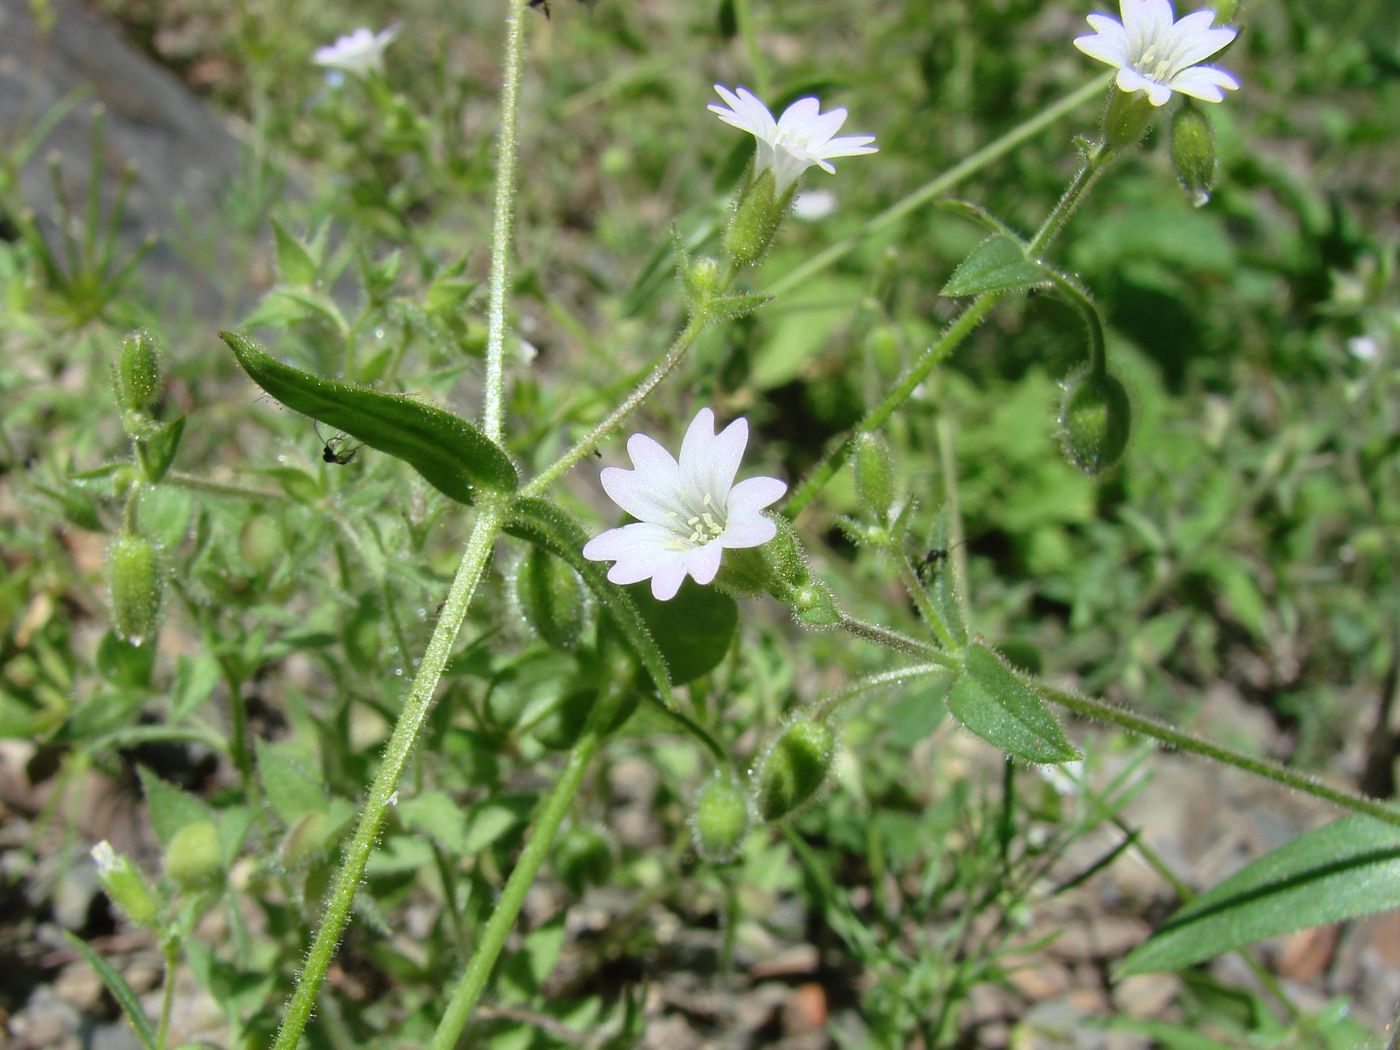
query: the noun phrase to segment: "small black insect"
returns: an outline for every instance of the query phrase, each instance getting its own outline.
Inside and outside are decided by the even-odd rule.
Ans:
[[[924,583],[928,582],[927,577],[934,566],[938,565],[947,559],[951,551],[957,548],[961,543],[950,546],[937,546],[929,549],[923,557],[916,563],[915,570],[918,579]]]
[[[322,456],[324,462],[345,465],[350,463],[363,445],[357,445],[352,448],[346,449],[347,436],[339,433],[328,440],[322,436],[318,426],[313,421],[313,428],[323,445]]]
[[[531,9],[540,10],[548,20],[551,16],[550,0],[528,0],[527,6]]]

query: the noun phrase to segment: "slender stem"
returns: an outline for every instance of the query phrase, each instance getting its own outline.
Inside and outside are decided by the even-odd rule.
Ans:
[[[936,647],[888,628],[852,617],[842,611],[837,627],[851,634],[885,647],[911,655],[922,657],[952,666],[956,662]]]
[[[1400,827],[1400,808],[1366,796],[1329,785],[1312,776],[1294,771],[1270,760],[1245,754],[1171,727],[1161,722],[1102,701],[1090,699],[1037,682],[1035,687],[1041,696],[1083,717],[1108,723],[1179,749],[1230,765],[1348,809]]]
[[[523,904],[527,893],[547,855],[556,833],[575,798],[586,770],[601,744],[602,737],[598,721],[599,712],[605,706],[601,701],[594,706],[589,722],[570,753],[557,782],[543,803],[523,849],[479,941],[471,960],[461,976],[430,1044],[431,1050],[451,1050],[456,1046]]]
[[[918,678],[949,671],[948,666],[942,662],[910,665],[864,676],[848,683],[819,703],[816,708],[816,715],[819,720],[824,719],[845,702],[874,689],[898,684]]]
[[[658,696],[647,696],[657,713],[680,726],[683,730],[693,736],[708,749],[722,767],[727,765],[731,757],[709,731],[681,710],[669,707]]]
[[[490,556],[505,511],[498,502],[483,499],[451,587],[372,786],[362,808],[356,830],[339,869],[326,910],[309,951],[304,970],[284,1014],[273,1050],[294,1050],[309,1019],[327,969],[348,919],[352,903],[408,758],[432,704],[433,695]]]
[[[951,651],[956,651],[959,647],[944,619],[933,605],[908,556],[902,549],[892,548],[890,552],[895,561],[898,574],[908,593],[922,617],[938,638],[943,647]]]
[[[1097,376],[1102,376],[1107,368],[1105,343],[1102,322],[1097,309],[1087,291],[1076,281],[1051,267],[1046,267],[1045,271],[1053,285],[1079,310],[1087,328],[1090,344],[1090,371]]]
[[[964,180],[1010,152],[1086,102],[1099,97],[1112,81],[1114,74],[1110,73],[1099,77],[1072,92],[967,157],[866,222],[852,235],[830,246],[776,281],[769,289],[772,294],[779,295],[799,286],[814,274],[822,271],[846,255],[874,233],[901,220],[911,212],[943,194]]]
[[[282,492],[226,482],[221,482],[176,471],[169,471],[162,479],[162,484],[168,484],[215,496],[253,501],[289,502],[288,497]]]
[[[695,311],[664,357],[625,399],[555,462],[542,471],[521,490],[521,497],[536,497],[565,474],[584,458],[646,399],[650,394],[680,363],[692,346],[707,323],[704,311]]]
[[[968,576],[964,525],[961,512],[955,451],[955,430],[952,421],[941,415],[935,427],[945,499],[944,507],[947,525],[946,544],[953,574],[954,596],[962,621],[962,630],[965,635],[972,623],[971,597]]]
[[[494,214],[489,289],[483,427],[489,439],[500,441],[503,431],[504,376],[503,372],[505,315],[512,224],[514,209],[517,118],[523,42],[522,15],[524,0],[508,0],[500,124],[498,132]]]
[[[180,950],[180,942],[172,937],[163,944],[163,958],[164,964],[163,985],[160,1014],[156,1036],[156,1050],[165,1050],[168,1042],[177,975],[176,970],[179,962]]]
[[[878,430],[934,368],[949,356],[991,309],[998,297],[998,293],[989,292],[978,296],[952,323],[940,338],[913,362],[882,402],[863,419],[848,436],[828,451],[821,462],[786,503],[782,512],[790,519],[796,518],[835,475],[844,463],[847,451],[856,435]]]

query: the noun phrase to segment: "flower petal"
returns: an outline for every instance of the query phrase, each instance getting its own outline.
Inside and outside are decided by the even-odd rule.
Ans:
[[[1171,88],[1184,94],[1209,102],[1221,102],[1225,96],[1222,89],[1237,90],[1240,86],[1238,81],[1226,71],[1213,66],[1195,66],[1180,73],[1171,80]]]
[[[1187,16],[1175,28],[1176,37],[1172,47],[1172,59],[1178,69],[1194,65],[1215,54],[1234,40],[1238,31],[1231,27],[1209,28],[1214,15],[1212,11],[1199,11]],[[1183,27],[1196,19],[1194,26],[1183,33]]]
[[[842,136],[831,139],[817,151],[822,159],[840,157],[865,155],[878,152],[878,148],[870,145],[875,140],[875,136]]]
[[[1121,67],[1129,63],[1128,40],[1119,26],[1117,36],[1105,32],[1077,37],[1072,42],[1082,52],[1090,57],[1113,66]]]
[[[689,574],[698,584],[707,585],[713,581],[719,569],[724,547],[717,539],[688,553],[686,560],[686,567]]]
[[[785,137],[808,133],[812,124],[818,119],[820,107],[819,100],[813,96],[806,96],[798,99],[788,106],[778,120],[777,125],[778,132]]]
[[[731,521],[736,514],[754,513],[763,509],[780,499],[787,492],[787,484],[779,479],[766,476],[756,476],[741,481],[729,491],[726,512]]]
[[[702,503],[708,494],[716,507],[724,507],[726,495],[731,487],[748,440],[748,423],[743,417],[736,419],[717,436],[713,430],[713,412],[706,407],[698,413],[688,429],[682,445],[679,461],[684,493],[693,496],[695,503]]]
[[[601,471],[600,479],[605,492],[625,512],[641,521],[663,526],[676,517],[679,501],[679,472],[669,483],[661,482],[636,470],[611,467]]]
[[[609,529],[588,541],[582,551],[584,557],[590,560],[599,561],[623,559],[640,550],[660,550],[676,539],[676,535],[660,525],[644,522],[635,522],[617,528]]]
[[[773,539],[777,531],[776,523],[771,519],[756,512],[745,512],[737,515],[731,514],[727,522],[726,529],[715,542],[726,548],[735,549],[761,546]]]
[[[684,555],[660,565],[652,576],[651,590],[654,597],[660,601],[668,601],[676,595],[687,574],[686,560]]]

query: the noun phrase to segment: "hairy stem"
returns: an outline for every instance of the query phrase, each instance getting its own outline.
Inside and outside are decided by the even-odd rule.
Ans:
[[[316,1003],[317,994],[349,917],[352,902],[408,759],[431,706],[433,695],[490,556],[504,512],[499,502],[483,500],[449,592],[374,781],[361,810],[354,835],[335,878],[328,905],[307,956],[307,962],[286,1009],[273,1050],[295,1050]]]

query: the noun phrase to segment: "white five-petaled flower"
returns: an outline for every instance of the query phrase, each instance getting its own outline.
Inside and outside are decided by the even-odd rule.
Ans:
[[[730,125],[752,134],[757,141],[756,171],[771,169],[774,173],[779,197],[792,186],[808,167],[815,165],[828,173],[836,172],[830,159],[875,153],[874,136],[834,136],[846,119],[847,111],[843,106],[821,114],[819,99],[809,96],[795,100],[776,121],[767,106],[743,86],[733,91],[717,83],[714,88],[727,105],[711,103],[707,108]]]
[[[776,525],[761,512],[786,493],[786,482],[765,475],[733,482],[748,439],[747,421],[740,417],[716,435],[713,412],[705,407],[698,412],[684,436],[678,462],[659,443],[643,434],[633,434],[627,447],[635,469],[604,468],[600,480],[609,497],[638,521],[604,532],[584,545],[583,556],[596,561],[615,561],[607,576],[614,583],[629,584],[650,578],[653,596],[663,601],[673,598],[688,574],[702,586],[716,577],[724,548],[758,547],[775,537]]]
[[[1163,106],[1175,91],[1209,102],[1221,102],[1224,97],[1223,89],[1236,90],[1241,85],[1229,72],[1200,63],[1229,44],[1238,33],[1233,27],[1213,27],[1216,12],[1202,9],[1175,21],[1171,0],[1120,0],[1121,23],[1106,14],[1091,14],[1086,18],[1096,33],[1075,38],[1074,43],[1084,54],[1118,68],[1117,85],[1124,92],[1144,90],[1152,106]]]
[[[384,52],[400,32],[400,26],[391,26],[377,33],[366,27],[360,27],[350,34],[337,38],[334,43],[317,49],[313,55],[313,62],[317,65],[361,76],[382,71],[384,63]]]

